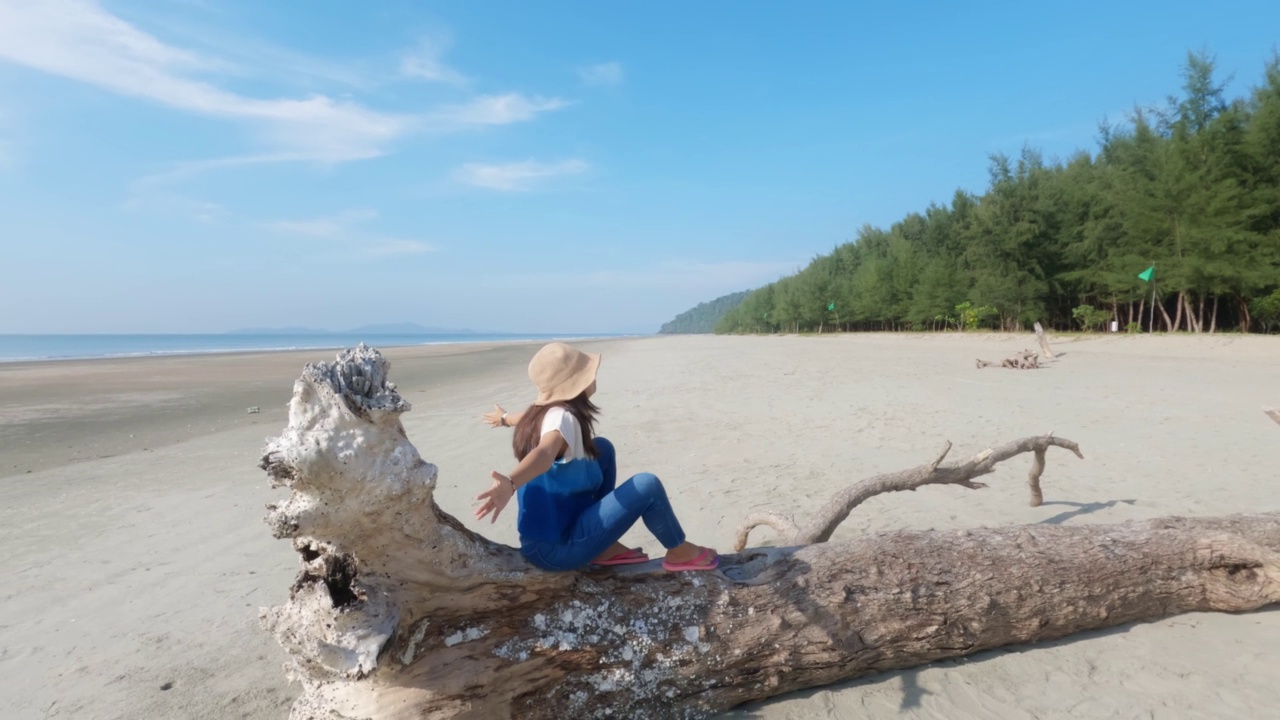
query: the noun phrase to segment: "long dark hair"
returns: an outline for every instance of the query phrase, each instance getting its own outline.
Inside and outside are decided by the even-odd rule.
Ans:
[[[541,438],[541,429],[543,418],[551,408],[562,407],[577,418],[582,431],[583,449],[589,458],[596,458],[597,454],[594,442],[594,425],[600,409],[591,402],[585,391],[571,400],[554,402],[546,405],[531,405],[515,428],[513,436],[513,449],[517,462],[521,461],[538,446]]]

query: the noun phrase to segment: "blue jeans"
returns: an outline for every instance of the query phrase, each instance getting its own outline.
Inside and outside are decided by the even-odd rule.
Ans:
[[[578,517],[568,531],[568,540],[560,543],[530,541],[522,543],[521,552],[532,564],[543,569],[557,571],[578,569],[587,565],[626,533],[641,518],[650,532],[669,550],[685,542],[685,535],[675,516],[660,480],[650,473],[637,474],[615,489],[617,474],[615,447],[605,438],[595,438],[594,442],[604,480],[597,494],[598,500]]]

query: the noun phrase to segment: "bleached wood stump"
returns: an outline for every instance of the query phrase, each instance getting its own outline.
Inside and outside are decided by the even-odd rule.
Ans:
[[[999,461],[1022,452],[1036,453],[1032,490],[1038,490],[1046,448],[1075,444],[1046,436],[1023,439],[953,466],[936,461],[905,473],[874,478],[836,496],[797,547],[756,548],[725,556],[719,572],[670,574],[652,565],[554,574],[529,567],[516,551],[467,530],[433,501],[438,468],[420,458],[398,419],[409,407],[387,380],[388,365],[377,352],[361,346],[330,363],[308,365],[295,385],[285,432],[268,444],[261,466],[292,493],[265,518],[276,538],[290,538],[303,566],[285,605],[261,611],[261,622],[289,653],[288,674],[303,685],[291,715],[295,720],[355,718],[696,718],[779,693],[1007,645],[1048,640],[1077,632],[1193,611],[1245,611],[1280,601],[1280,514],[1164,520],[1078,528],[1043,526],[878,534],[840,543],[823,542],[858,502],[875,494],[945,483],[970,488]],[[771,525],[784,531],[796,525],[776,515]]]
[[[1056,357],[1050,347],[1042,325],[1038,321],[1034,323],[1034,329],[1038,343],[1044,356],[1051,359]]]

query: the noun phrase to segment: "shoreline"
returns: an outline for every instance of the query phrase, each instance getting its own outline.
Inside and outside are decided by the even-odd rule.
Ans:
[[[258,424],[275,431],[283,424],[292,386],[306,362],[330,361],[342,347],[327,349],[78,359],[0,363],[0,478],[28,474],[73,463],[137,452],[150,452],[211,433]],[[447,391],[449,385],[504,367],[514,376],[522,379],[529,349],[542,340],[511,340],[377,347],[390,362],[412,402],[423,392]],[[582,341],[583,346],[635,341],[607,339]]]
[[[34,357],[0,357],[0,366],[28,364],[107,360],[123,360],[195,356],[206,357],[230,356],[252,354],[271,354],[328,350],[339,350],[356,346],[349,343],[325,344],[314,345],[241,348],[227,348],[180,350],[158,350],[123,353]],[[492,345],[564,341],[569,342],[593,342],[630,339],[642,339],[651,335],[564,335],[495,337],[477,332],[478,338],[389,344],[381,343],[364,343],[372,347],[385,348],[408,348],[462,345]],[[67,335],[51,335],[47,337],[143,337],[149,334],[124,335],[106,334],[71,334]],[[21,334],[0,335],[0,341],[7,337],[46,337],[41,335]],[[185,334],[152,334],[159,337],[181,337]],[[215,334],[192,333],[187,335],[198,337],[211,337]],[[235,337],[255,337],[252,335],[231,335]]]

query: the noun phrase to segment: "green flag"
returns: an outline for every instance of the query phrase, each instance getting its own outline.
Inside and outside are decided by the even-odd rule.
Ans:
[[[1153,265],[1138,275],[1140,279],[1146,282],[1150,282],[1152,279],[1154,271],[1154,265]]]
[[[835,307],[835,303],[831,302],[828,307],[828,311],[834,311]]]

